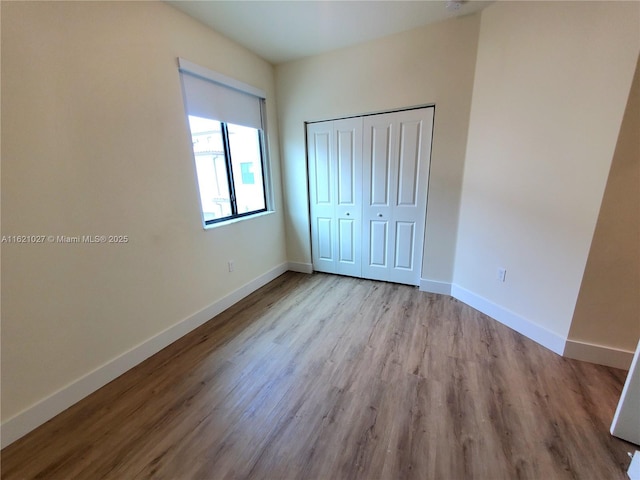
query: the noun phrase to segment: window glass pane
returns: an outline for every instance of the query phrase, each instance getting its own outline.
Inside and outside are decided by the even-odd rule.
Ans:
[[[266,209],[263,177],[259,130],[249,127],[227,124],[232,167],[233,171],[234,185],[238,214],[262,210]]]
[[[214,120],[189,115],[189,122],[191,131],[202,210],[205,222],[230,216],[232,215],[230,196],[223,142],[221,123]]]

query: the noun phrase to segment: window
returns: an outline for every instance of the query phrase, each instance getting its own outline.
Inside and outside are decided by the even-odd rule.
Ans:
[[[179,59],[181,76],[192,142],[202,215],[205,226],[266,211],[268,207],[268,192],[266,178],[267,169],[264,127],[263,128],[264,94],[254,88]]]
[[[246,127],[195,116],[188,116],[191,132],[202,211],[205,224],[227,219],[265,211],[266,203],[262,162],[261,131],[250,127]],[[256,183],[256,176],[260,180]]]

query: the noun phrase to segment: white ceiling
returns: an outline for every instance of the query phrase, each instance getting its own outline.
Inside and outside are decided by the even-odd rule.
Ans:
[[[353,45],[439,21],[455,16],[466,15],[480,10],[488,5],[491,1],[462,1],[458,10],[447,9],[447,4],[456,2],[427,0],[417,1],[392,0],[372,1],[318,1],[314,0],[280,1],[265,0],[257,1],[236,1],[168,1],[168,3],[256,53],[272,63],[276,64]]]

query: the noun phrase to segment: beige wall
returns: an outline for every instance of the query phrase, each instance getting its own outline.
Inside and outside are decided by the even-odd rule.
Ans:
[[[638,62],[609,175],[574,314],[569,335],[570,340],[600,345],[605,345],[624,350],[633,351],[640,336],[640,99],[640,62]]]
[[[482,16],[465,167],[454,279],[455,284],[565,340],[568,333],[626,103],[639,49],[640,4],[633,2],[497,2],[483,11]],[[496,279],[497,267],[507,268],[507,281],[503,284]]]
[[[122,245],[66,245],[62,244],[2,245],[2,420],[10,417],[286,261],[282,208],[273,68],[270,64],[161,2],[41,2],[2,2],[2,235],[129,235],[129,243]],[[277,213],[206,231],[201,226],[198,196],[176,60],[180,56],[266,91]],[[227,259],[235,259],[235,273],[227,273]]]
[[[311,263],[309,230],[304,121],[328,119],[417,105],[436,104],[424,257],[422,278],[451,282],[458,210],[480,16],[474,15],[428,26],[353,47],[280,65],[276,69],[278,107],[280,124],[286,209],[287,245],[289,261]]]

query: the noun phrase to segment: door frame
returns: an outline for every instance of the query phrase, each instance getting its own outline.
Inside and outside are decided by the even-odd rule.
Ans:
[[[306,182],[307,198],[307,204],[309,249],[311,256],[311,272],[314,272],[313,263],[313,238],[311,230],[311,224],[312,220],[311,211],[311,198],[310,194],[311,188],[310,168],[308,150],[309,146],[308,127],[311,124],[336,121],[355,118],[362,118],[370,116],[381,115],[392,113],[433,108],[433,120],[431,126],[428,164],[426,202],[424,212],[424,216],[425,226],[422,238],[420,238],[421,258],[419,277],[421,279],[422,277],[424,257],[424,250],[426,243],[427,222],[429,201],[429,196],[431,177],[430,173],[431,169],[431,162],[433,150],[433,136],[435,130],[436,110],[436,103],[426,103],[411,106],[401,107],[371,112],[335,117],[328,117],[320,119],[304,121],[305,151]]]

